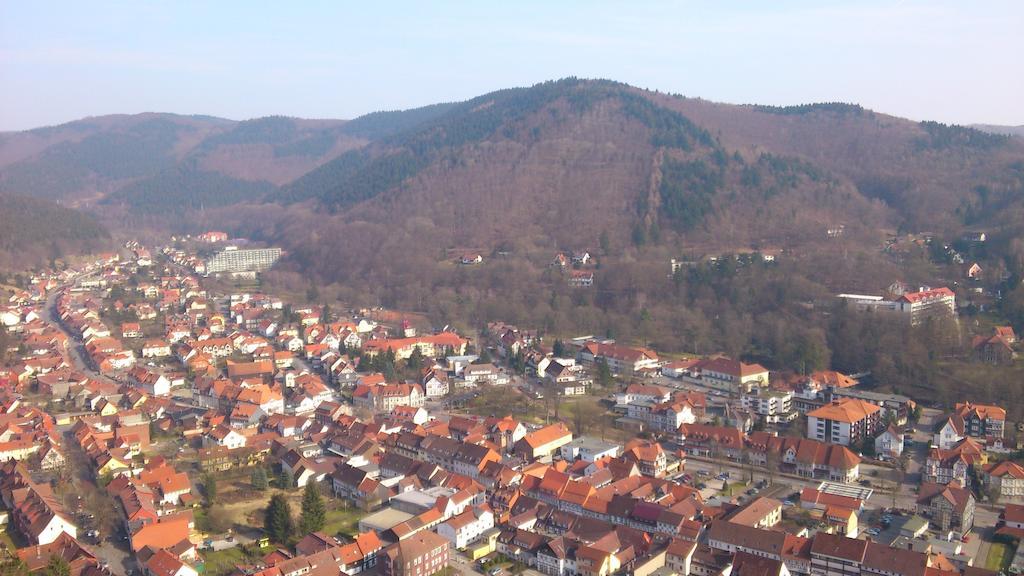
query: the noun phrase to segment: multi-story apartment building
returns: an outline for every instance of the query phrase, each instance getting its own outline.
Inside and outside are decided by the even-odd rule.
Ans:
[[[695,423],[696,419],[694,408],[685,398],[657,403],[638,401],[627,405],[626,410],[627,417],[636,420],[643,422],[652,429],[669,432],[675,432],[681,424]]]
[[[741,399],[742,406],[756,414],[763,422],[771,424],[787,421],[791,414],[795,415],[792,410],[793,393],[789,391],[778,391],[756,388],[750,393],[744,394]]]
[[[429,576],[447,567],[449,554],[449,540],[429,530],[421,530],[413,535],[396,543],[385,549],[384,554],[383,571],[385,576]]]
[[[815,536],[811,548],[811,576],[855,576],[861,574],[864,561],[869,543],[868,541],[849,538],[842,536],[818,532]]]
[[[769,370],[758,364],[747,364],[740,361],[724,357],[714,357],[696,363],[681,371],[681,380],[729,392],[748,393],[753,389],[767,387],[769,383]]]
[[[905,293],[896,300],[900,312],[908,317],[911,324],[915,325],[924,322],[927,318],[954,317],[956,312],[955,294],[947,287]]]
[[[602,361],[605,362],[611,372],[617,374],[631,376],[647,371],[655,371],[659,365],[659,357],[654,351],[640,348],[633,348],[610,343],[591,341],[585,344],[580,353],[581,362],[588,367]]]
[[[1002,438],[1004,433],[1006,416],[1006,410],[997,406],[966,403],[956,403],[954,413],[964,421],[964,432],[969,436],[980,438],[990,437]]]
[[[807,437],[824,442],[850,446],[861,442],[866,438],[873,437],[882,424],[881,415],[882,410],[878,406],[858,399],[844,398],[832,402],[808,413]]]
[[[870,311],[876,313],[883,313],[887,312],[902,315],[913,325],[919,324],[930,318],[955,316],[956,309],[955,294],[948,288],[944,287],[935,289],[923,287],[916,292],[905,292],[894,300],[888,300],[880,296],[853,294],[841,294],[837,296],[858,311]]]
[[[390,384],[360,385],[356,387],[353,393],[353,405],[358,407],[377,412],[391,412],[395,407],[400,406],[423,407],[425,397],[422,388],[419,384]]]
[[[247,249],[239,249],[235,247],[228,247],[211,258],[206,264],[206,274],[228,273],[262,272],[270,268],[281,256],[281,248]]]

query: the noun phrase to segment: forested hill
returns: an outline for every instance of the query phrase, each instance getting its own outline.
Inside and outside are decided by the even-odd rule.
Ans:
[[[390,230],[418,225],[414,249],[432,250],[455,244],[490,249],[513,242],[592,243],[602,234],[623,242],[678,241],[709,247],[792,246],[819,237],[822,229],[842,224],[854,235],[880,229],[949,230],[1017,222],[1024,211],[1024,141],[988,131],[889,117],[852,104],[832,103],[785,107],[728,105],[638,89],[612,81],[568,79],[489,93],[464,102],[439,104],[406,111],[378,112],[348,121],[270,117],[238,122],[214,117],[155,114],[99,117],[26,132],[0,134],[0,192],[61,200],[63,204],[97,210],[113,224],[161,223],[174,228],[221,216],[217,209],[244,206],[261,214],[255,223],[238,222],[239,231],[259,232],[271,239],[306,244],[294,227],[310,233],[302,214],[337,214],[342,229],[355,221],[364,226]],[[328,237],[349,238],[332,221],[321,222]],[[229,225],[240,211],[231,209],[222,216]]]
[[[879,247],[883,230],[942,230],[954,235],[967,226],[996,225],[1024,207],[1024,142],[970,128],[892,118],[851,104],[835,103],[782,107],[725,105],[638,89],[614,82],[567,79],[524,88],[503,90],[445,107],[434,115],[337,157],[284,187],[275,197],[282,206],[311,205],[320,217],[315,228],[296,209],[290,221],[248,229],[288,244],[304,269],[316,269],[322,261],[330,276],[363,274],[376,262],[429,254],[450,246],[469,246],[487,251],[512,247],[550,250],[569,245],[594,246],[602,236],[620,245],[681,244],[704,251],[765,247],[797,248],[819,243],[829,228],[843,227],[847,238],[863,246]],[[324,210],[339,217],[324,220]]]
[[[33,266],[49,264],[52,260],[69,255],[86,254],[110,247],[110,233],[91,216],[44,199],[30,198],[0,194],[0,270],[19,270]]]

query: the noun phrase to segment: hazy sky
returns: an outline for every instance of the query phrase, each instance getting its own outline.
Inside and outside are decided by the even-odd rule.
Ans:
[[[609,78],[640,86],[725,102],[779,104],[831,101],[856,102],[875,110],[912,118],[961,123],[1024,124],[1024,0],[903,1],[599,2],[531,2],[527,1],[406,3],[358,2],[60,2],[0,0],[0,130],[21,129],[107,113],[155,111],[207,114],[239,119],[275,114],[309,117],[351,118],[373,110],[402,108],[469,98],[491,90],[569,76]]]

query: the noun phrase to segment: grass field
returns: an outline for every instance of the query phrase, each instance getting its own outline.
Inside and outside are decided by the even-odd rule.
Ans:
[[[323,532],[332,536],[340,533],[349,536],[355,536],[357,532],[358,521],[366,514],[362,511],[354,508],[340,509],[328,510],[326,514],[325,523]]]
[[[995,542],[991,544],[988,555],[985,562],[985,568],[989,570],[1000,571],[1006,570],[1012,560],[1014,552],[1008,544]]]
[[[235,547],[223,550],[202,552],[201,555],[204,560],[204,574],[207,576],[220,576],[231,573],[234,569],[235,564],[248,562],[249,558],[240,547]]]
[[[732,482],[728,484],[727,489],[722,491],[725,495],[731,496],[743,493],[747,488],[747,484],[743,482]],[[717,482],[717,480],[713,480],[713,482]]]

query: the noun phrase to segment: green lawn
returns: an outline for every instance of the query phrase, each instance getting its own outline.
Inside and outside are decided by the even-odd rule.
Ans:
[[[747,488],[747,484],[743,482],[733,482],[729,483],[726,490],[719,490],[728,496],[732,496],[738,494],[742,494]],[[712,480],[716,483],[720,481],[717,480]],[[712,486],[716,484],[708,483]]]
[[[990,570],[999,571],[1003,571],[1007,569],[1014,555],[1014,551],[1009,545],[1004,543],[995,542],[991,544],[988,555],[985,562],[985,568]]]
[[[343,508],[345,509],[327,510],[323,532],[329,535],[336,535],[340,533],[349,536],[356,536],[358,529],[358,521],[366,514],[362,511],[355,508]]]
[[[246,563],[249,559],[241,547],[236,547],[217,551],[209,551],[201,552],[201,555],[204,560],[204,572],[205,576],[220,576],[231,573],[234,569],[235,564],[242,563]]]

